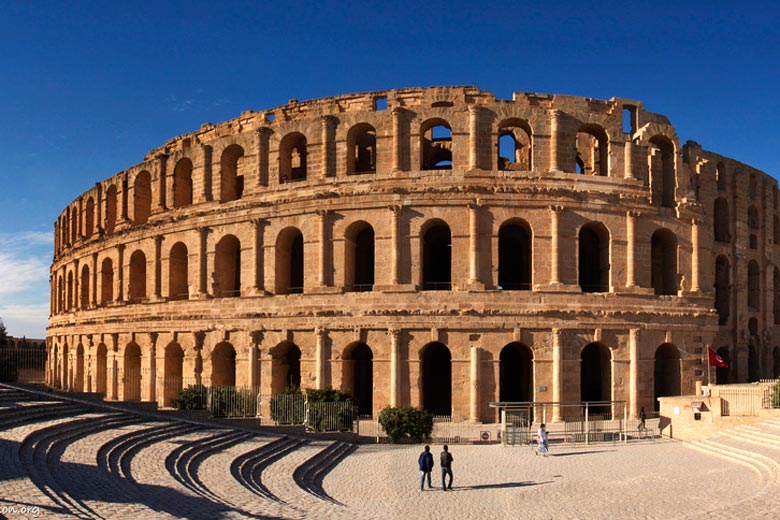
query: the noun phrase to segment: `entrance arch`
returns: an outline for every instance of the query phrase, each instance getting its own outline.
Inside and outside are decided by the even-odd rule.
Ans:
[[[301,371],[300,366],[301,356],[301,352],[298,346],[291,342],[282,342],[273,349],[271,353],[272,357],[272,394],[281,393],[287,388],[296,387],[300,387],[301,379]]]
[[[105,344],[101,343],[97,346],[96,361],[96,392],[101,393],[105,396],[107,389],[107,348]]]
[[[664,343],[658,347],[655,353],[654,376],[654,406],[657,411],[659,407],[657,397],[668,396],[677,396],[681,394],[681,360],[679,351],[676,346],[670,343]]]
[[[211,358],[212,367],[211,384],[214,386],[235,386],[236,382],[236,353],[233,345],[228,342],[221,342],[214,347]]]
[[[82,344],[78,344],[76,352],[76,362],[75,373],[74,390],[78,392],[84,391],[84,348]]]
[[[177,342],[171,342],[165,347],[163,372],[164,376],[163,393],[163,406],[169,406],[172,399],[176,398],[183,386],[182,376],[183,374],[183,361],[184,355],[182,347]]]
[[[350,390],[354,401],[357,405],[361,415],[373,415],[373,354],[371,348],[363,342],[350,344],[345,350],[343,358],[343,375],[344,387]]]
[[[124,358],[123,387],[123,401],[140,401],[141,397],[141,349],[136,343],[132,342],[125,347]]]
[[[425,346],[420,353],[421,363],[422,401],[424,409],[435,415],[452,415],[452,378],[451,353],[447,346],[438,342],[434,342]]]
[[[533,355],[531,349],[522,343],[514,342],[508,344],[501,350],[499,368],[499,402],[528,402],[533,400]]]
[[[600,343],[594,342],[585,346],[581,352],[580,377],[580,398],[582,402],[603,401],[612,401],[611,351],[607,346]],[[610,406],[593,408],[597,413],[608,413]]]

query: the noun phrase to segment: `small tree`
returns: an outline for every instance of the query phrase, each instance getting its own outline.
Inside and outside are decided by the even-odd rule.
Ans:
[[[278,424],[289,425],[299,425],[304,423],[305,413],[305,408],[304,397],[299,386],[288,386],[282,393],[274,395],[270,401],[270,410],[272,419]]]
[[[429,412],[411,407],[387,407],[381,411],[378,419],[380,424],[393,443],[397,442],[403,438],[407,437],[419,442],[430,437],[433,429],[433,417]]]

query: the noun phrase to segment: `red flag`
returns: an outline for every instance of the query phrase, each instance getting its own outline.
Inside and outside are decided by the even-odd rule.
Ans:
[[[709,362],[710,366],[728,368],[729,366],[727,362],[711,348],[708,347],[709,355]]]

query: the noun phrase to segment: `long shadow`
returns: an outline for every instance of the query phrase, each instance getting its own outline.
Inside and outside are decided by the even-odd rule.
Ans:
[[[593,451],[581,451],[577,452],[559,453],[552,453],[548,456],[553,457],[564,457],[571,456],[586,455],[598,453],[605,453],[614,452],[618,450],[595,450]]]
[[[459,486],[447,491],[465,491],[487,489],[515,488],[536,486],[553,483],[553,481],[536,482],[530,481],[523,481],[521,482],[512,482],[466,486]]]

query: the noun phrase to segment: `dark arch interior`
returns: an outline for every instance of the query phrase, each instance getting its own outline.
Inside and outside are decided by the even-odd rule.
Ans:
[[[427,230],[424,235],[423,256],[423,290],[451,290],[451,237],[449,228],[445,225],[436,225]]]
[[[359,414],[364,415],[373,415],[373,355],[369,346],[364,343],[360,343],[351,350],[350,357],[353,363],[352,370],[352,378],[353,398],[359,409]]]
[[[451,355],[449,350],[443,343],[430,343],[422,352],[422,382],[423,408],[435,415],[451,415],[452,407],[452,386]]]
[[[303,237],[299,232],[292,241],[290,247],[290,280],[289,293],[303,293],[304,275]]]
[[[667,396],[675,396],[680,395],[681,391],[680,374],[680,355],[678,350],[674,345],[666,343],[660,346],[656,351],[655,357],[654,378],[654,404],[655,410],[659,409],[658,397]]]
[[[523,227],[513,224],[501,226],[499,233],[499,241],[498,284],[502,290],[531,290],[531,242],[529,234]]]
[[[607,264],[605,247],[597,230],[589,226],[585,226],[580,230],[579,237],[579,257],[578,261],[579,275],[579,283],[582,291],[587,293],[596,292],[608,292],[607,282],[608,278],[605,266]]]
[[[581,364],[580,368],[581,374],[580,381],[581,401],[586,402],[611,400],[611,356],[609,350],[606,346],[596,343],[591,343],[584,348],[581,353]],[[589,409],[595,413],[608,413],[610,406],[599,406]]]
[[[522,344],[512,343],[503,348],[500,354],[499,401],[504,402],[528,402],[533,400],[533,362],[530,350]]]
[[[716,380],[717,384],[725,384],[729,383],[729,367],[722,367],[718,366],[716,369]],[[717,353],[726,363],[730,365],[730,358],[729,351],[728,347],[720,347],[717,351]]]
[[[374,230],[370,227],[366,227],[358,233],[355,239],[355,262],[354,285],[357,290],[369,290],[373,287],[374,281]]]

